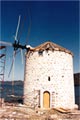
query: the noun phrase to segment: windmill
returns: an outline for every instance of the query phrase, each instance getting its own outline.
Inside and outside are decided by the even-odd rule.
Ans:
[[[23,63],[23,54],[22,50],[26,50],[26,52],[29,46],[25,45],[27,44],[24,45],[20,44],[20,41],[18,37],[20,25],[21,19],[21,15],[19,15],[18,24],[17,25],[16,32],[14,38],[14,42],[13,43],[1,41],[0,42],[1,47],[3,45],[4,45],[8,47],[8,46],[13,47],[13,57],[12,62],[8,76],[10,76],[12,70],[14,66],[15,58],[17,54],[17,53],[21,51],[22,61]],[[30,20],[30,24],[28,30],[28,36],[30,34],[31,22],[31,17]],[[12,85],[14,85],[14,81],[12,81]],[[14,88],[12,93],[13,95],[14,93]]]

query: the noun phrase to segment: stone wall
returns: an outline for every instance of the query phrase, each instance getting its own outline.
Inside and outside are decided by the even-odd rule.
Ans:
[[[29,105],[33,107],[40,106],[42,109],[43,107],[43,95],[44,91],[48,91],[50,94],[50,108],[55,107],[72,108],[74,108],[75,103],[74,96],[74,88],[73,71],[73,60],[72,55],[61,51],[52,51],[50,50],[46,51],[46,50],[42,52],[36,51],[29,51],[26,56],[26,68],[25,73],[24,90],[24,103]],[[40,90],[40,94],[39,92]]]

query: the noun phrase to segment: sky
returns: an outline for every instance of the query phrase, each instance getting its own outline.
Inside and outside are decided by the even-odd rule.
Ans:
[[[60,45],[68,49],[73,52],[74,56],[74,61],[73,65],[74,69],[74,73],[76,73],[80,71],[79,68],[79,2],[77,1],[1,1],[0,6],[1,4],[1,12],[0,14],[1,18],[0,22],[1,26],[0,33],[0,39],[3,41],[14,43],[14,38],[16,31],[18,20],[19,15],[21,15],[20,27],[19,28],[18,36],[20,39],[20,43],[24,45],[24,44],[28,44],[34,47],[50,40],[50,41]],[[25,62],[22,64],[21,56],[19,52],[18,55],[17,54],[15,60],[14,69],[11,73],[9,77],[8,76],[10,69],[10,68],[12,61],[13,48],[11,47],[7,47],[6,57],[5,76],[5,80],[12,80],[10,79],[19,80],[24,80],[24,70]],[[31,21],[31,28],[28,26],[30,26],[30,19]],[[30,28],[30,34],[28,34],[29,28]]]

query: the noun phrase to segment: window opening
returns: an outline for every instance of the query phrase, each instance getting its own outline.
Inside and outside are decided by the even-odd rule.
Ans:
[[[41,50],[38,51],[39,55],[43,55],[43,51]]]
[[[48,76],[48,81],[50,81],[50,76]]]

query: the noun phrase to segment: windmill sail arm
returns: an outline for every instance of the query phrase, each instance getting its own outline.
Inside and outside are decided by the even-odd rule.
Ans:
[[[20,22],[21,16],[19,16],[18,24],[17,27],[16,32],[15,39],[17,42],[17,37],[19,29]]]
[[[12,46],[12,43],[8,42],[0,41],[0,45],[11,46]]]

